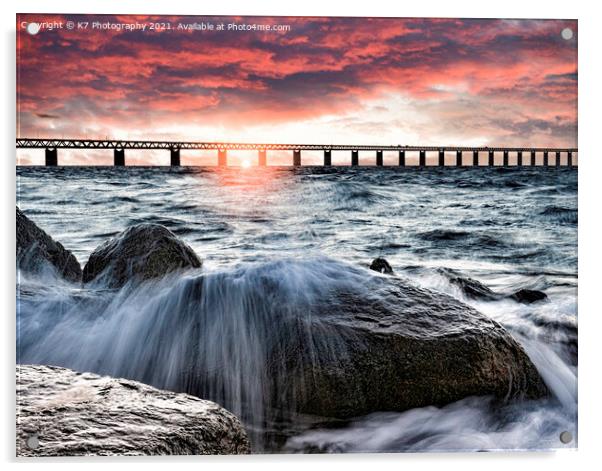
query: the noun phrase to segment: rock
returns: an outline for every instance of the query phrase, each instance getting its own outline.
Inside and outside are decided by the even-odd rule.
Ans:
[[[387,260],[383,258],[379,257],[372,261],[371,266],[370,264],[370,269],[378,272],[384,274],[392,274],[393,270],[391,266]]]
[[[440,406],[471,396],[491,396],[501,401],[537,398],[548,395],[548,389],[524,350],[499,323],[448,295],[416,287],[406,280],[323,258],[299,260],[281,260],[171,279],[158,289],[154,284],[143,284],[119,297],[119,304],[103,290],[90,290],[93,302],[77,304],[77,313],[65,309],[65,299],[23,302],[19,357],[22,363],[57,364],[126,377],[163,389],[187,393],[217,402],[234,414],[253,431],[279,431],[282,424],[300,425],[308,415],[329,419],[346,419],[380,411],[400,411],[433,405]],[[261,447],[261,441],[253,435],[254,446]],[[66,322],[58,322],[55,313],[60,313]],[[74,314],[79,322],[69,321]]]
[[[346,418],[371,412],[389,410],[400,411],[430,405],[442,405],[470,396],[491,395],[501,399],[520,398],[537,398],[547,394],[547,389],[537,371],[522,348],[501,325],[473,309],[447,296],[412,287],[396,281],[381,281],[381,286],[373,288],[378,297],[367,299],[352,292],[341,291],[334,296],[334,303],[322,305],[319,315],[323,323],[347,330],[345,337],[354,340],[346,342],[345,356],[320,363],[318,368],[301,361],[289,376],[302,384],[311,378],[312,388],[298,391],[294,400],[303,412],[332,417]],[[307,346],[298,345],[299,349],[309,354]]]
[[[460,288],[467,297],[474,299],[493,301],[506,297],[505,295],[495,292],[480,282],[471,278],[461,276],[454,270],[447,268],[439,268],[437,271],[448,278],[450,283]],[[541,291],[526,289],[522,289],[507,297],[521,303],[529,304],[547,299],[547,295]]]
[[[473,299],[488,300],[497,300],[502,297],[500,294],[496,293],[480,282],[472,278],[460,276],[456,271],[448,268],[439,268],[437,271],[441,274],[447,277],[448,281],[459,288],[466,296]]]
[[[250,452],[249,442],[245,431],[235,416],[215,403],[184,394],[162,391],[137,382],[76,372],[65,368],[37,365],[17,365],[17,456],[131,455],[241,454]],[[34,449],[27,447],[27,439],[34,435],[40,444]]]
[[[525,304],[530,304],[535,302],[542,301],[547,299],[547,295],[541,291],[535,290],[525,289],[521,289],[509,297],[518,302]]]
[[[171,345],[185,353],[169,367],[181,372],[181,379],[165,386],[217,401],[248,422],[250,410],[240,404],[261,404],[261,410],[289,411],[326,417],[344,419],[379,411],[402,411],[418,407],[447,404],[469,396],[493,396],[503,400],[541,397],[547,394],[547,387],[523,349],[500,324],[450,296],[412,286],[406,280],[380,276],[336,262],[322,261],[318,262],[277,262],[229,273],[210,274],[184,279],[165,300],[158,311],[145,313],[145,321],[154,326],[163,324],[164,312],[169,313],[169,323],[163,332],[137,331],[146,341],[142,351],[134,351],[148,364],[160,364],[159,350]],[[148,378],[158,377],[158,366],[153,366]],[[216,332],[221,336],[216,347]]]
[[[64,248],[62,244],[52,239],[46,232],[41,229],[32,221],[17,207],[16,212],[16,251],[17,265],[20,270],[33,273],[41,273],[50,267],[68,281],[80,282],[82,277],[82,271],[79,263],[74,255]]]
[[[84,284],[98,279],[111,288],[118,288],[124,285],[129,281],[140,281],[161,277],[176,270],[201,267],[202,263],[193,250],[162,225],[146,223],[133,226],[104,243],[93,252],[84,268],[83,275]]]

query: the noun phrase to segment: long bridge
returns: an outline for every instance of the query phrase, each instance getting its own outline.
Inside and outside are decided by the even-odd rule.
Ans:
[[[217,165],[222,166],[228,165],[227,152],[231,150],[257,150],[257,162],[259,166],[267,166],[267,151],[292,151],[292,161],[294,166],[300,166],[302,162],[301,156],[302,151],[323,151],[323,166],[332,166],[332,151],[349,151],[351,155],[351,166],[359,166],[359,151],[376,151],[376,166],[384,165],[383,152],[397,151],[399,166],[407,166],[407,152],[418,153],[418,166],[426,166],[427,152],[431,153],[436,152],[438,157],[438,166],[445,166],[445,152],[455,152],[455,166],[464,166],[463,155],[468,152],[472,157],[472,166],[478,166],[480,152],[487,152],[487,166],[494,166],[496,153],[502,155],[503,166],[510,166],[510,154],[516,155],[516,166],[526,165],[535,166],[537,153],[543,156],[542,166],[550,166],[550,155],[554,156],[554,166],[561,166],[561,156],[566,156],[565,166],[573,167],[573,155],[578,152],[578,148],[524,147],[478,147],[432,146],[370,145],[336,144],[286,144],[176,141],[108,140],[72,139],[50,139],[16,138],[16,148],[36,148],[45,149],[45,162],[47,166],[58,166],[58,149],[104,149],[113,150],[115,166],[126,166],[125,150],[165,150],[170,152],[170,166],[181,166],[180,150],[217,150]]]

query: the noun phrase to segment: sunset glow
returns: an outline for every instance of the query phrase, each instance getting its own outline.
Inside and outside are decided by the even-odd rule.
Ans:
[[[443,19],[282,18],[238,18],[239,22],[290,25],[290,31],[95,31],[43,30],[32,36],[22,26],[30,22],[120,20],[111,16],[20,15],[17,19],[18,105],[18,136],[135,139],[170,139],[211,141],[441,145],[576,146],[577,116],[577,22],[572,20],[469,20]],[[177,24],[204,20],[216,23],[233,21],[217,17],[145,17],[126,20],[167,21]],[[98,163],[99,157],[90,152],[62,152],[62,162]],[[19,151],[22,164],[35,160],[39,152]],[[151,154],[140,153],[131,157],[146,162],[157,162]],[[288,155],[268,157],[275,163],[291,161]],[[569,40],[560,33],[568,27],[574,33]]]

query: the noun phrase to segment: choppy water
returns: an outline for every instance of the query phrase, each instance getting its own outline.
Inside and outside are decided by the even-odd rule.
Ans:
[[[453,295],[502,323],[524,347],[554,394],[553,399],[493,410],[487,398],[469,398],[439,409],[432,407],[397,413],[385,411],[344,423],[302,430],[277,448],[286,451],[390,451],[512,449],[538,449],[564,447],[557,438],[564,429],[576,435],[577,205],[577,171],[569,169],[448,168],[444,169],[346,168],[182,169],[162,168],[23,168],[18,168],[18,205],[35,222],[74,253],[83,266],[93,249],[130,225],[146,221],[163,224],[188,243],[204,261],[204,272],[215,273],[215,282],[231,296],[229,310],[251,308],[240,301],[245,295],[245,281],[275,263],[280,277],[290,283],[308,283],[328,274],[333,259],[353,267],[367,266],[375,256],[387,257],[396,271],[410,278],[414,283]],[[125,365],[123,358],[150,355],[148,348],[131,345],[145,328],[147,341],[152,335],[152,326],[169,324],[163,310],[176,306],[173,279],[149,293],[122,293],[119,301],[104,302],[101,295],[79,291],[80,301],[72,302],[73,287],[25,277],[21,279],[31,293],[22,303],[19,324],[20,361],[56,364],[137,378],[165,387],[170,386],[169,367],[183,352],[173,348],[162,356],[164,369],[152,374],[134,365]],[[543,290],[550,302],[525,305],[506,300],[484,302],[468,299],[437,270],[438,266],[455,269],[503,294],[523,288]],[[247,336],[249,355],[236,365],[240,377],[256,354],[252,337]],[[229,397],[226,405],[253,427],[252,419],[236,408],[237,398]],[[234,335],[240,326],[228,323],[218,335]],[[353,282],[353,269],[342,276]],[[99,296],[86,303],[81,298]],[[175,332],[173,346],[182,333]],[[101,304],[104,315],[96,317]]]

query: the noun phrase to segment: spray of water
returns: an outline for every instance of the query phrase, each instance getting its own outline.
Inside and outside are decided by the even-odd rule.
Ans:
[[[338,288],[353,286],[360,292],[364,289],[366,272],[327,259],[291,263],[283,261],[208,274],[190,273],[185,276],[176,275],[138,285],[128,284],[119,290],[74,288],[64,284],[40,283],[23,279],[19,293],[18,340],[18,362],[50,364],[138,380],[165,389],[188,392],[220,403],[238,416],[254,431],[266,428],[266,423],[296,409],[299,393],[308,389],[303,383],[313,380],[306,372],[317,371],[322,363],[332,366],[345,360],[347,344],[357,341],[350,330],[322,322],[314,313],[316,303]],[[256,435],[254,442],[260,446],[262,438]]]
[[[368,301],[374,294],[366,280],[375,273],[321,257],[307,260],[285,260],[208,273],[188,272],[138,284],[131,283],[117,290],[105,289],[99,284],[83,289],[46,274],[42,278],[21,275],[18,291],[18,362],[49,364],[133,379],[165,389],[188,392],[218,402],[242,419],[250,432],[256,451],[274,449],[275,445],[267,432],[292,419],[300,391],[311,391],[311,372],[345,363],[348,345],[361,341],[343,323],[325,323],[315,309],[327,299],[336,312],[335,292],[351,290]],[[398,414],[386,413],[373,414],[346,425],[344,430],[319,429],[287,431],[283,435],[296,435],[284,445],[287,451],[393,451],[465,449],[493,449],[511,447],[543,447],[559,427],[570,428],[576,402],[576,373],[553,351],[543,343],[522,339],[524,347],[555,394],[553,399],[528,406],[509,406],[502,415],[495,414],[488,398],[469,398],[441,409],[430,407]],[[533,435],[521,445],[516,443],[518,434],[528,432]]]

